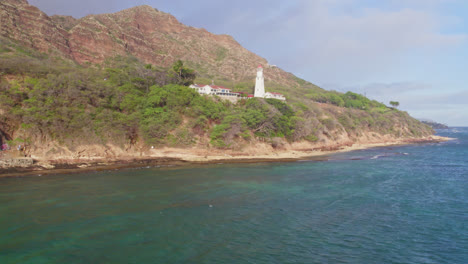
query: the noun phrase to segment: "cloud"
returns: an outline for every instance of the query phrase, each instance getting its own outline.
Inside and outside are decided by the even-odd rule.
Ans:
[[[182,16],[183,21],[192,25],[205,27],[209,30],[218,33],[227,33],[233,35],[239,42],[252,51],[266,58],[271,62],[306,79],[319,84],[326,82],[360,82],[404,68],[409,56],[427,57],[458,47],[467,40],[467,34],[443,33],[444,25],[460,22],[456,17],[444,16],[434,11],[438,5],[454,1],[433,0],[429,1],[414,0],[406,1],[391,0],[374,2],[370,5],[368,1],[356,0],[336,0],[256,1],[251,3],[244,0],[226,3],[216,2],[211,4],[207,15],[196,8]],[[201,1],[201,6],[208,5],[209,0]]]
[[[443,34],[439,32],[441,25],[440,17],[427,12],[410,9],[404,9],[393,11],[388,11],[375,8],[363,8],[355,13],[342,13],[342,5],[325,3],[321,1],[306,1],[303,5],[301,13],[293,17],[281,25],[289,31],[289,40],[293,43],[291,53],[287,54],[283,53],[277,60],[284,61],[294,71],[301,72],[303,76],[313,75],[318,82],[331,81],[339,78],[344,81],[360,81],[377,72],[390,71],[401,63],[409,53],[416,49],[420,51],[426,49],[430,52],[436,50],[459,45],[466,39],[466,35],[454,34]],[[266,35],[271,34],[265,31]]]
[[[468,106],[468,91],[464,90],[460,90],[448,92],[444,90],[441,90],[429,84],[409,82],[402,82],[400,83],[374,83],[365,85],[353,86],[346,86],[332,85],[325,87],[327,88],[343,92],[352,91],[365,95],[370,98],[382,102],[388,102],[392,100],[407,102],[406,107],[409,109],[422,109],[435,106],[436,105],[449,105],[457,107],[457,105]]]
[[[468,125],[468,90],[458,90],[449,92],[438,88],[428,84],[409,82],[402,82],[400,83],[376,83],[364,85],[350,86],[330,85],[325,87],[331,89],[343,92],[352,91],[365,95],[371,99],[384,103],[388,105],[389,101],[396,101],[400,102],[400,109],[408,112],[415,117],[426,118],[436,121],[446,123],[450,125]]]
[[[396,83],[374,83],[363,85],[346,86],[334,85],[326,85],[323,87],[330,89],[341,91],[341,92],[352,91],[359,93],[368,95],[380,99],[389,98],[393,96],[399,96],[406,95],[409,93],[418,92],[424,90],[432,89],[431,85],[421,83],[405,82],[398,82]]]
[[[397,6],[402,6],[425,7],[432,7],[437,6],[443,4],[453,3],[460,2],[460,0],[389,0],[389,4]]]
[[[458,92],[446,93],[440,93],[436,94],[422,95],[415,97],[411,98],[410,102],[417,106],[417,108],[422,109],[435,106],[442,106],[445,108],[458,108],[459,106],[468,107],[468,91],[456,91]]]

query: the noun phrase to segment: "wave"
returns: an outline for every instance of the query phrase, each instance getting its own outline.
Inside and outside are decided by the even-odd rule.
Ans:
[[[370,158],[371,159],[378,159],[384,157],[399,156],[403,156],[403,155],[405,156],[410,154],[408,153],[404,153],[397,152],[393,153],[388,153],[378,154]]]

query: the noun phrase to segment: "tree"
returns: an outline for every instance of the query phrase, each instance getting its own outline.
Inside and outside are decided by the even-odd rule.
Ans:
[[[171,70],[170,75],[172,78],[174,83],[177,84],[181,85],[188,86],[192,84],[196,77],[194,70],[186,67],[184,67],[183,63],[180,59],[174,63],[172,67],[172,72]]]
[[[390,101],[390,104],[394,107],[398,107],[399,106],[399,102],[395,101]]]

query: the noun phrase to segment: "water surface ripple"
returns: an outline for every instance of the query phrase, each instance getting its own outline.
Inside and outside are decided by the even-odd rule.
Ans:
[[[438,131],[440,135],[456,137],[452,142],[370,149],[328,156],[328,161],[307,161],[288,163],[273,163],[138,169],[70,175],[0,179],[0,263],[468,263],[468,128],[458,128]]]

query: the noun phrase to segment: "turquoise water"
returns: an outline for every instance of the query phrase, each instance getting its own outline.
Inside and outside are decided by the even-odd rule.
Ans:
[[[364,150],[328,156],[328,161],[305,161],[289,163],[265,163],[261,164],[150,168],[68,175],[0,179],[0,263],[468,263],[468,127],[437,131],[442,135],[459,138],[451,142]]]

